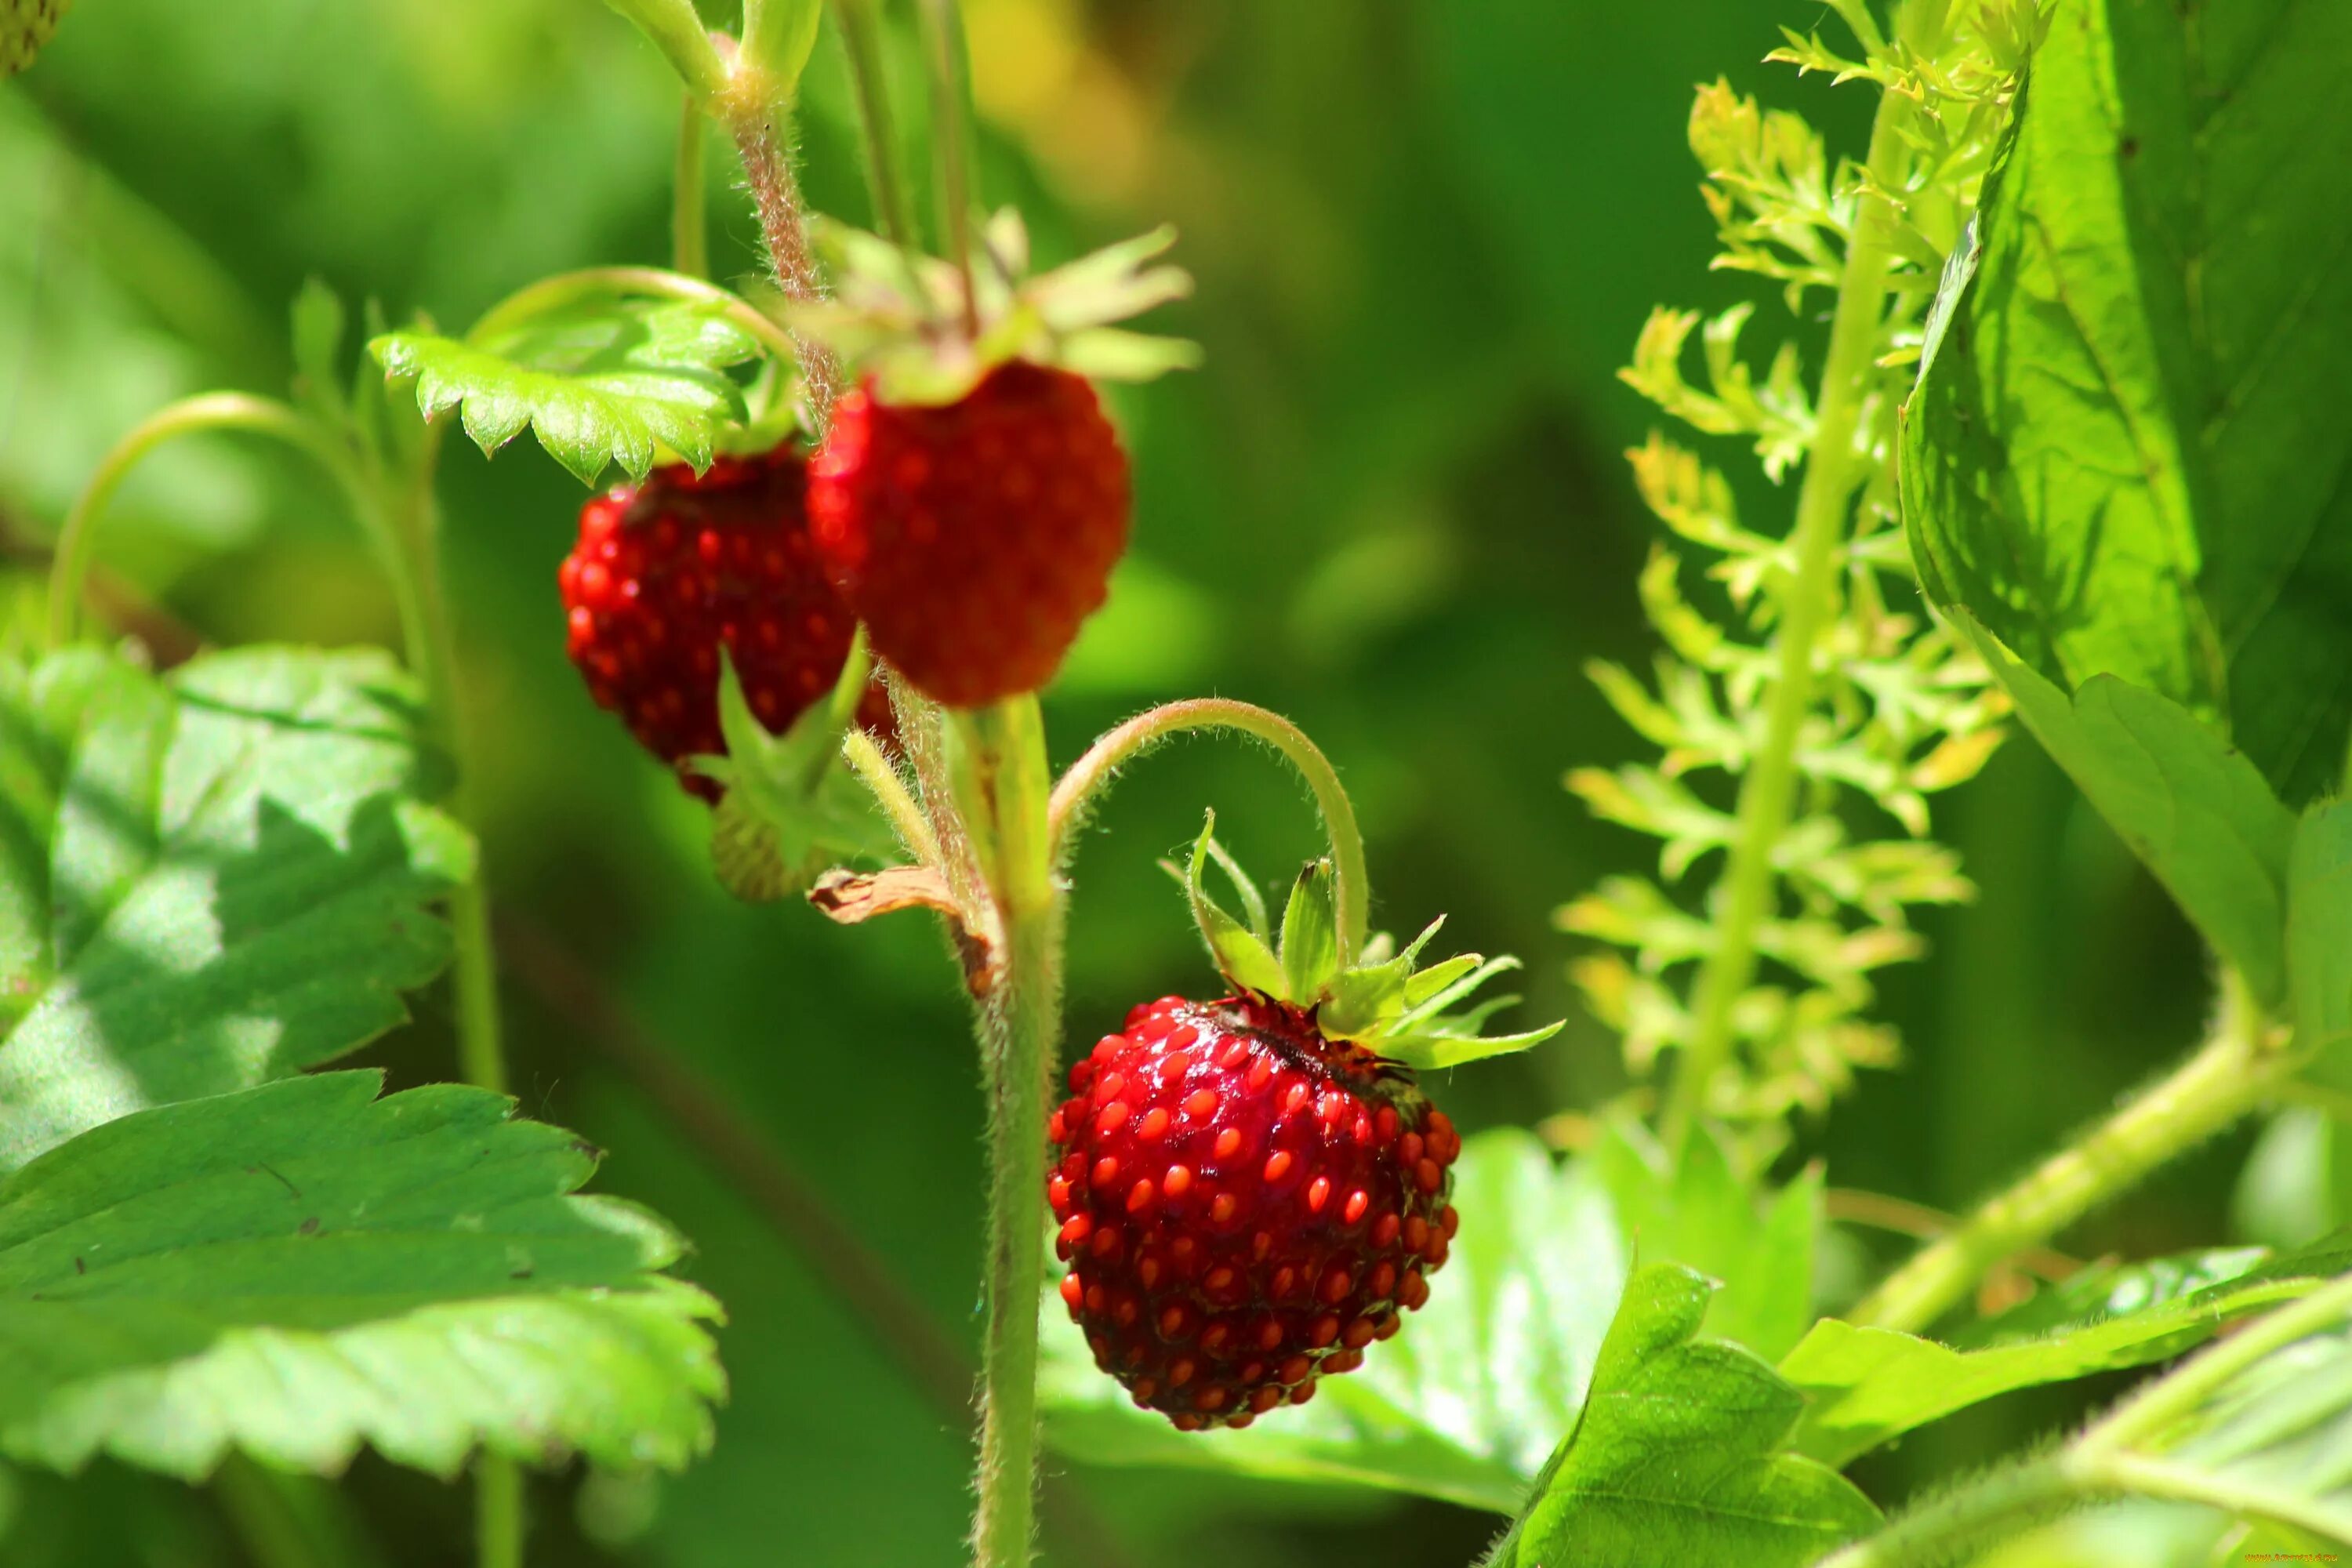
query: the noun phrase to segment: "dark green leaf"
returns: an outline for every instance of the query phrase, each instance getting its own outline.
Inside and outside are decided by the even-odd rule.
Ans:
[[[1547,1466],[1533,1502],[1489,1560],[1489,1568],[1655,1568],[1669,1563],[1738,1564],[1742,1568],[1798,1568],[1880,1522],[1871,1502],[1835,1472],[1783,1448],[1804,1400],[1764,1363],[1734,1345],[1696,1342],[1712,1288],[1689,1269],[1660,1263],[1644,1267],[1633,1276],[1601,1352],[1584,1412]]]
[[[593,1170],[597,1152],[561,1128],[510,1120],[511,1101],[482,1090],[445,1084],[379,1100],[375,1073],[317,1075],[129,1115],[62,1144],[0,1184],[0,1453],[71,1471],[100,1454],[193,1479],[207,1475],[232,1448],[281,1468],[333,1473],[367,1444],[398,1463],[452,1476],[477,1447],[538,1463],[579,1452],[611,1465],[679,1467],[709,1445],[709,1405],[725,1387],[705,1322],[719,1314],[709,1297],[659,1272],[680,1250],[668,1228],[630,1205],[572,1194]]]
[[[486,454],[494,452],[530,426],[549,452],[584,483],[593,483],[610,463],[640,479],[667,449],[698,468],[708,466],[720,434],[747,417],[741,389],[723,372],[759,354],[759,342],[716,305],[688,301],[635,301],[601,299],[583,301],[477,340],[461,341],[422,331],[395,331],[373,340],[370,348],[392,379],[415,379],[418,406],[428,418],[462,405],[461,424]]]
[[[0,659],[0,1173],[94,1125],[148,1105],[238,1089],[320,1062],[362,1044],[405,1016],[398,994],[429,980],[447,959],[448,934],[425,907],[472,871],[471,840],[424,798],[435,784],[419,749],[421,717],[414,687],[383,654],[256,647],[204,657],[161,679],[97,649],[72,649],[31,667]]]
[[[1904,504],[1924,584],[1941,605],[1966,606],[2040,675],[2069,691],[2106,672],[2203,715],[2219,717],[2284,799],[2299,804],[2335,782],[2352,717],[2352,296],[2336,275],[2352,241],[2352,100],[2337,89],[2338,65],[2352,53],[2352,6],[2237,0],[2198,7],[2084,0],[2048,33],[2003,167],[1986,187],[1974,265],[1958,268],[1905,425]]]
[[[2286,915],[2287,859],[2296,824],[2248,759],[2186,710],[2147,689],[2103,674],[2087,679],[2071,699],[1991,637],[1969,612],[1955,615],[2012,696],[2028,728],[2162,882],[2205,936],[2241,973],[2266,1004],[2284,1000],[2286,975],[2281,934]]]
[[[1426,1306],[1391,1341],[1375,1345],[1359,1372],[1324,1380],[1309,1405],[1277,1409],[1246,1430],[1181,1435],[1159,1415],[1136,1411],[1118,1386],[1096,1368],[1055,1292],[1047,1291],[1044,1329],[1046,1358],[1041,1390],[1051,1443],[1087,1463],[1180,1466],[1284,1479],[1350,1483],[1422,1494],[1503,1513],[1512,1512],[1580,1402],[1627,1264],[1609,1198],[1587,1169],[1562,1169],[1528,1133],[1505,1130],[1468,1139],[1455,1170],[1454,1201],[1465,1223]]]

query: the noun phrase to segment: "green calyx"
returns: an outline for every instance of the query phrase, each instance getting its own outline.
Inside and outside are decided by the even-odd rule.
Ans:
[[[841,760],[842,740],[866,687],[872,668],[861,631],[829,699],[802,712],[782,735],[772,734],[751,711],[731,661],[722,652],[719,707],[727,755],[694,758],[694,768],[726,790],[713,812],[713,870],[730,893],[748,901],[770,901],[806,892],[825,869],[845,858],[888,857],[896,843],[868,795]]]
[[[1256,887],[1214,837],[1211,813],[1185,868],[1166,867],[1186,889],[1194,918],[1221,972],[1237,987],[1311,1013],[1324,1036],[1350,1041],[1388,1060],[1418,1069],[1447,1068],[1525,1049],[1556,1034],[1560,1023],[1513,1035],[1486,1036],[1480,1032],[1489,1016],[1521,999],[1508,994],[1465,1006],[1487,979],[1519,967],[1517,958],[1461,954],[1421,966],[1420,957],[1444,921],[1442,915],[1401,952],[1385,934],[1373,936],[1351,964],[1341,960],[1331,862],[1323,858],[1307,864],[1292,887],[1278,936],[1269,930],[1266,906]],[[1244,911],[1238,919],[1209,895],[1203,878],[1212,864],[1225,874]]]
[[[1123,329],[1115,324],[1192,292],[1190,274],[1158,259],[1174,244],[1174,230],[1164,226],[1045,272],[1030,274],[1027,233],[1018,213],[1002,210],[979,232],[970,273],[969,309],[964,269],[905,249],[880,237],[819,216],[810,221],[812,245],[826,264],[835,297],[795,304],[789,312],[794,330],[824,342],[890,404],[942,405],[959,400],[993,368],[1015,359],[1058,368],[1094,379],[1140,381],[1199,363],[1200,352],[1193,342]]]

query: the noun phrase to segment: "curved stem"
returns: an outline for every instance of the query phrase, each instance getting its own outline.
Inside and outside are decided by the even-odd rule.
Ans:
[[[386,526],[362,472],[316,422],[283,402],[242,393],[222,392],[193,396],[162,409],[126,434],[107,454],[70,510],[57,542],[48,586],[47,636],[50,647],[62,647],[73,637],[89,573],[95,561],[96,532],[117,489],[140,460],[177,437],[208,431],[246,433],[275,438],[309,456],[334,479],[381,558],[401,625],[404,654],[414,662],[427,640],[425,613],[413,575],[404,569],[401,542]]]
[[[1779,665],[1763,736],[1739,789],[1736,833],[1724,870],[1717,937],[1694,986],[1692,1032],[1675,1079],[1660,1131],[1668,1148],[1675,1150],[1707,1106],[1712,1084],[1733,1053],[1735,1007],[1755,975],[1759,929],[1772,912],[1775,896],[1774,851],[1788,830],[1796,797],[1800,736],[1811,705],[1816,644],[1835,613],[1838,567],[1850,500],[1865,477],[1864,419],[1881,374],[1875,363],[1891,268],[1895,216],[1883,192],[1901,189],[1900,170],[1909,151],[1901,132],[1911,101],[1888,92],[1876,110],[1868,155],[1869,187],[1862,198],[1844,262],[1817,406],[1817,418],[1789,543],[1795,562],[1778,633]]]
[[[1254,705],[1224,699],[1197,699],[1166,705],[1133,718],[1103,735],[1066,773],[1053,790],[1050,816],[1054,864],[1058,868],[1066,858],[1073,829],[1118,770],[1134,757],[1179,733],[1222,729],[1247,733],[1275,747],[1300,773],[1315,796],[1330,846],[1335,877],[1341,964],[1352,963],[1366,940],[1369,896],[1360,832],[1351,805],[1327,757],[1301,730],[1282,716]]]
[[[576,270],[539,280],[505,298],[479,318],[467,334],[467,342],[478,345],[493,335],[579,300],[610,293],[634,293],[714,305],[779,356],[798,364],[800,353],[795,340],[772,319],[733,292],[696,278],[656,268],[616,266]]]
[[[877,800],[907,848],[922,865],[938,868],[941,861],[940,847],[929,822],[877,743],[861,729],[852,728],[844,732],[843,756]]]
[[[708,278],[709,268],[705,197],[705,153],[707,116],[698,100],[688,94],[683,103],[674,170],[672,227],[672,267],[677,274],[696,279]]]
[[[981,1034],[989,1109],[990,1189],[983,1397],[972,1545],[976,1568],[1025,1568],[1030,1562],[1034,1503],[1037,1329],[1043,1264],[1038,1219],[1045,1187],[1048,1082],[1060,1032],[1063,901],[1053,874],[1048,768],[1035,698],[1024,695],[970,716],[982,797],[992,816],[990,884],[1006,932],[1003,978],[984,1006]]]
[[[1979,1279],[1997,1264],[2038,1244],[2142,1180],[2149,1172],[2235,1122],[2275,1092],[2298,1065],[2294,1054],[2264,1037],[2264,1022],[2241,981],[2225,976],[2222,1014],[2210,1038],[2180,1067],[2137,1095],[1897,1269],[1848,1315],[1854,1323],[1919,1333],[1965,1299]]]

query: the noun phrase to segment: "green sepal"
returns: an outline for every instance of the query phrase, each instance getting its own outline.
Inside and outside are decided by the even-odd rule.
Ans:
[[[797,304],[791,314],[794,329],[825,343],[892,404],[940,405],[960,400],[993,368],[1014,360],[1058,367],[1095,379],[1140,381],[1199,363],[1197,344],[1117,327],[1120,321],[1191,293],[1190,274],[1158,259],[1174,244],[1174,230],[1163,227],[1031,277],[1027,233],[1017,213],[1008,207],[984,225],[971,262],[970,312],[966,310],[964,273],[950,262],[902,249],[885,238],[829,218],[812,216],[809,234],[835,284],[834,298]]]
[[[1225,868],[1238,887],[1246,881],[1213,841],[1214,814],[1210,811],[1180,879],[1184,885],[1197,924],[1220,971],[1237,986],[1281,1000],[1290,1000],[1283,967],[1263,937],[1235,919],[1212,898],[1204,884],[1204,865],[1214,862]]]
[[[1317,998],[1336,979],[1339,969],[1331,863],[1326,858],[1307,863],[1295,882],[1286,910],[1277,952],[1291,998]]]
[[[1337,925],[1334,868],[1327,859],[1308,863],[1293,885],[1277,944],[1266,942],[1265,910],[1255,886],[1214,837],[1211,812],[1184,869],[1166,867],[1184,885],[1200,929],[1221,971],[1235,987],[1314,1013],[1318,1027],[1328,1037],[1351,1041],[1384,1058],[1418,1069],[1447,1068],[1527,1048],[1558,1033],[1559,1023],[1519,1034],[1488,1037],[1480,1033],[1489,1016],[1520,999],[1509,994],[1463,1006],[1485,982],[1520,966],[1517,958],[1461,955],[1415,967],[1444,921],[1436,919],[1400,952],[1381,935],[1366,942],[1355,965],[1341,968]],[[1253,917],[1247,926],[1216,903],[1204,886],[1205,868],[1213,863],[1225,871]]]
[[[839,758],[841,742],[871,673],[862,639],[853,648],[829,700],[805,710],[781,736],[771,733],[751,711],[730,658],[722,648],[718,708],[728,754],[695,758],[691,765],[726,789],[714,813],[712,845],[713,869],[730,892],[748,901],[770,901],[805,893],[823,871],[845,858],[887,858],[896,843],[867,793]]]

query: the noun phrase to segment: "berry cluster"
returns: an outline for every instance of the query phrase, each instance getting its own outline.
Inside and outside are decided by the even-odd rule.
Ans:
[[[1444,1264],[1458,1220],[1447,1199],[1461,1141],[1444,1114],[1428,1106],[1404,1070],[1350,1042],[1326,1037],[1307,1011],[1255,994],[1201,1005],[1171,996],[1139,1008],[1070,1070],[1073,1096],[1054,1113],[1050,1133],[1061,1155],[1048,1183],[1060,1256],[1072,1265],[1060,1291],[1101,1367],[1126,1385],[1137,1405],[1167,1415],[1180,1429],[1242,1426],[1283,1402],[1306,1403],[1321,1374],[1349,1372],[1429,1296],[1428,1274]]]
[[[807,464],[787,445],[756,457],[719,458],[699,477],[685,465],[659,467],[640,484],[621,486],[590,501],[581,514],[577,544],[560,567],[559,586],[568,616],[568,651],[598,704],[618,714],[645,748],[675,767],[696,754],[723,754],[717,700],[720,647],[731,658],[751,710],[765,727],[780,733],[802,710],[828,694],[846,661],[856,621],[817,562],[806,525]],[[710,801],[719,786],[699,774],[680,771],[686,788]],[[887,723],[877,692],[860,717],[870,725]]]

